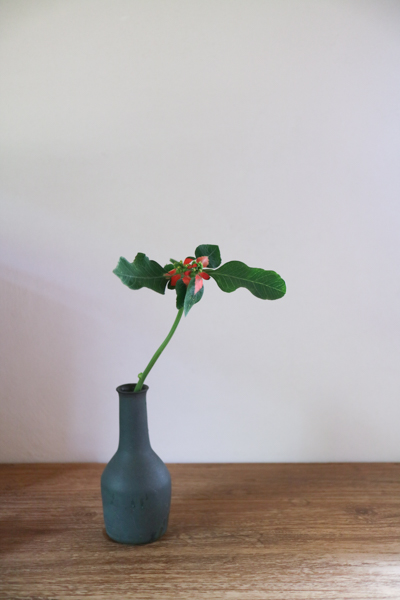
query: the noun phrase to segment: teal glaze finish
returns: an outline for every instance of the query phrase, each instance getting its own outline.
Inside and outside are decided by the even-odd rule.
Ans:
[[[133,393],[135,383],[118,386],[120,423],[120,436],[118,450],[107,465],[101,477],[101,488],[105,526],[108,536],[118,542],[137,545],[153,542],[160,538],[167,530],[171,496],[171,480],[169,471],[164,463],[151,448],[148,431],[146,397],[148,386],[144,385],[140,392]]]

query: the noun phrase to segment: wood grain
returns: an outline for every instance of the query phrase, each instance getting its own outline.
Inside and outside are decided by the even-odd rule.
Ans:
[[[103,526],[99,482],[103,464],[64,464],[0,465],[0,599],[44,600],[79,599],[192,600],[295,600],[314,599],[335,600],[400,599],[400,464],[344,464],[189,464],[169,465],[173,483],[172,510],[167,534],[157,543],[139,547],[120,545],[108,539]]]

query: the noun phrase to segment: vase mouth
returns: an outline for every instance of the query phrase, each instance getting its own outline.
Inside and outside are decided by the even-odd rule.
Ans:
[[[124,384],[117,387],[116,390],[118,393],[124,395],[124,394],[128,395],[135,394],[140,394],[147,391],[149,388],[147,385],[143,385],[141,390],[137,392],[133,392],[137,384],[135,383],[127,383],[129,384]]]

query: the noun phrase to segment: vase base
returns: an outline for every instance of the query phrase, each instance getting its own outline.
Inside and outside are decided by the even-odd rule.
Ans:
[[[151,535],[150,538],[142,539],[132,539],[122,538],[117,535],[113,535],[113,533],[108,531],[105,527],[105,532],[108,538],[117,543],[128,545],[145,545],[153,543],[159,540],[164,536],[166,532],[166,528],[158,534],[158,532]]]

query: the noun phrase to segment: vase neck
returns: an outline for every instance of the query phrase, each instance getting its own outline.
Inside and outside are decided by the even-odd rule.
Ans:
[[[127,386],[121,386],[118,390],[119,392],[119,419],[120,425],[119,450],[138,451],[150,450],[150,443],[148,430],[147,413],[146,396],[147,388],[141,391],[136,393],[119,390]]]

